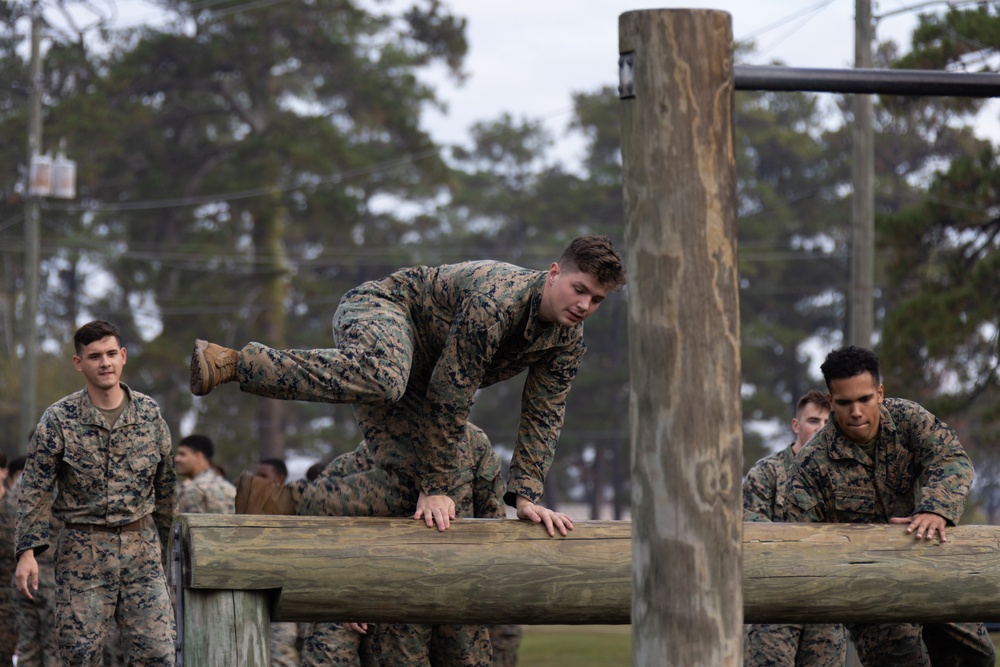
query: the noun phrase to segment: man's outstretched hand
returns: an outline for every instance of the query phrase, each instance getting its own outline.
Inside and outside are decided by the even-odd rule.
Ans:
[[[554,536],[557,529],[562,536],[566,536],[568,530],[573,530],[573,521],[568,515],[535,504],[522,496],[517,496],[516,503],[516,512],[519,519],[543,524],[549,536]]]
[[[450,521],[456,518],[456,506],[453,500],[447,495],[427,495],[421,491],[418,498],[414,519],[418,520],[423,518],[427,527],[432,527],[436,524],[440,532],[449,529]]]
[[[934,513],[925,512],[912,515],[911,517],[897,517],[889,519],[891,524],[908,524],[907,532],[911,534],[915,533],[916,539],[924,539],[931,540],[934,536],[935,532],[939,535],[942,542],[948,542],[945,530],[947,523],[943,517]]]

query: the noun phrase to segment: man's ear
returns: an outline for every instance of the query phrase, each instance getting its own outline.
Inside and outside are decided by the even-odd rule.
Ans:
[[[553,280],[561,274],[561,268],[557,262],[553,262],[550,266],[548,273],[549,280]]]

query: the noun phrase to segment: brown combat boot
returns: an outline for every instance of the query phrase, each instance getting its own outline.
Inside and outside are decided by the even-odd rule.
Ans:
[[[239,514],[296,515],[298,503],[292,488],[288,485],[269,482],[263,478],[255,476],[253,472],[245,471],[239,478],[236,487],[235,511]]]
[[[219,385],[236,379],[236,367],[239,357],[239,351],[227,348],[200,339],[195,341],[191,362],[190,373],[190,388],[192,393],[197,396],[203,396]]]

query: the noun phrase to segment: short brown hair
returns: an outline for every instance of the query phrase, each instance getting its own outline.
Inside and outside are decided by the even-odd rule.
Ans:
[[[808,404],[813,404],[825,411],[831,411],[831,405],[826,394],[814,389],[801,396],[797,402],[796,409],[796,415],[800,414]]]
[[[627,280],[620,256],[613,248],[610,238],[602,235],[591,235],[575,238],[562,254],[557,262],[564,270],[577,270],[590,275],[597,279],[599,283],[613,291],[618,291],[626,284]]]
[[[85,346],[113,335],[117,342],[117,346],[121,349],[121,335],[118,327],[104,320],[94,320],[80,327],[76,332],[74,336],[74,343],[76,352],[79,356]]]

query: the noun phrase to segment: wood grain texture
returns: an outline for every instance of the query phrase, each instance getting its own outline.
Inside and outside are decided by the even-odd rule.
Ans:
[[[267,591],[217,590],[186,590],[184,594],[184,619],[182,653],[182,664],[186,667],[270,667],[270,626],[268,608],[268,595]]]
[[[635,97],[621,102],[623,170],[627,249],[632,458],[631,466],[634,542],[633,656],[635,665],[734,666],[742,663],[742,634],[740,563],[742,436],[735,171],[733,139],[732,29],[729,14],[708,10],[651,10],[623,13],[619,21],[619,52],[634,54]]]
[[[947,530],[948,542],[918,540],[905,532],[905,527],[888,525],[746,523],[744,531],[744,593],[745,615],[748,622],[893,622],[1000,621],[1000,526],[958,526]]]
[[[627,522],[580,522],[567,538],[547,536],[542,527],[521,521],[459,519],[444,534],[409,519],[392,519],[191,514],[179,517],[182,529],[185,586],[197,589],[241,589],[274,591],[273,620],[462,623],[628,624],[631,593],[631,524]]]

